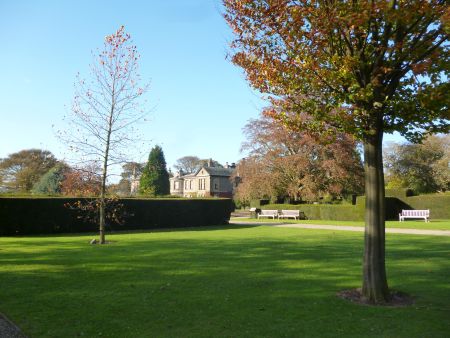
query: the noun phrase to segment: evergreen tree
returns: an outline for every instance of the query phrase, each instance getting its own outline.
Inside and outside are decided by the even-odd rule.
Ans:
[[[65,164],[59,163],[53,167],[46,173],[42,176],[38,182],[33,186],[32,193],[37,194],[57,194],[61,193],[61,183],[64,179],[68,168]]]
[[[166,163],[163,151],[161,147],[157,145],[151,151],[149,155],[148,161],[144,168],[140,181],[140,193],[142,194],[154,196],[165,195],[169,194],[170,190],[169,181],[169,174],[166,167]]]

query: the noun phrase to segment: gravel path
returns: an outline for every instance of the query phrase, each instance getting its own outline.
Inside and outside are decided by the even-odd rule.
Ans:
[[[268,225],[276,227],[302,228],[307,229],[318,229],[340,231],[349,231],[364,232],[364,227],[358,226],[348,226],[326,225],[301,224],[285,223],[256,222],[234,221],[230,221],[230,224],[239,225],[247,225],[251,224],[258,225]],[[441,236],[450,236],[450,230],[429,230],[417,229],[395,228],[386,228],[386,233],[409,234],[418,235]]]
[[[0,337],[3,338],[26,338],[26,337],[15,324],[12,323],[7,317],[0,313]]]

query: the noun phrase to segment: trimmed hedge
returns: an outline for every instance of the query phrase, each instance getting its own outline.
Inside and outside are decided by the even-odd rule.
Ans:
[[[106,230],[129,230],[184,227],[202,226],[226,224],[229,220],[232,208],[231,199],[119,199],[130,216],[126,218],[124,225],[114,224],[108,224]],[[73,198],[0,198],[0,236],[59,233],[98,232],[98,225],[79,219],[80,211],[67,209],[64,204],[87,199]]]
[[[414,194],[413,190],[404,188],[399,188],[397,189],[386,189],[385,192],[385,196],[388,197],[395,197],[399,199],[402,199],[408,197],[415,195]]]
[[[250,201],[250,207],[260,208],[260,207],[264,205],[268,205],[270,202],[270,200],[266,199],[254,199]]]
[[[417,210],[430,209],[430,219],[450,219],[450,195],[442,194],[428,194],[423,195],[408,197],[403,200],[407,205],[411,206],[411,209],[419,209]]]
[[[334,204],[301,204],[297,205],[277,204],[272,204],[268,205],[264,205],[264,209],[273,209],[280,210],[284,209],[299,210],[304,213],[307,219],[320,220],[329,220],[352,221],[359,221],[364,219],[364,204],[353,205],[347,204],[338,205]]]
[[[428,194],[416,196],[409,196],[408,190],[404,189],[402,191],[398,191],[395,197],[389,197],[386,192],[386,220],[398,220],[398,215],[402,209],[406,209],[410,210],[415,209],[417,210],[430,209],[430,219],[450,219],[450,194]],[[286,209],[292,209],[302,211],[308,219],[325,220],[354,221],[363,221],[365,209],[365,196],[358,196],[355,205],[341,204],[342,205],[320,204],[302,204],[298,205],[282,204],[273,204],[265,205],[263,209],[275,209],[279,210]],[[393,195],[390,190],[389,195]],[[401,198],[396,196],[403,196]]]

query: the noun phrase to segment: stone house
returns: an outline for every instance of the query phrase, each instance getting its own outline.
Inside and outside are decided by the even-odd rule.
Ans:
[[[234,163],[231,165],[225,165],[225,167],[213,167],[211,159],[207,165],[190,174],[184,175],[180,172],[174,175],[174,177],[170,178],[170,194],[185,197],[224,197],[231,198],[236,185],[230,179],[235,169]]]

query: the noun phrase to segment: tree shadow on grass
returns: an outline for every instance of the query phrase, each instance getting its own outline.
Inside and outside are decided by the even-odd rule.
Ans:
[[[418,306],[427,306],[426,310],[361,308],[334,297],[336,292],[346,288],[359,286],[362,245],[361,234],[260,227],[236,228],[231,229],[219,227],[209,232],[185,228],[169,232],[163,231],[110,235],[117,243],[104,247],[94,246],[86,247],[73,237],[60,241],[52,237],[42,238],[13,239],[0,256],[0,283],[8,287],[0,289],[1,308],[32,336],[92,336],[100,334],[110,337],[137,336],[306,336],[310,337],[361,336],[438,336],[445,331],[446,316],[441,299],[450,299],[450,291],[446,285],[449,268],[445,253],[449,241],[420,241],[411,237],[388,237],[388,266],[393,284],[398,285],[407,276],[412,276],[403,286],[410,292],[419,293]],[[431,260],[438,275],[424,272]],[[434,285],[435,291],[430,291],[430,285]],[[412,321],[417,325],[405,325]]]

